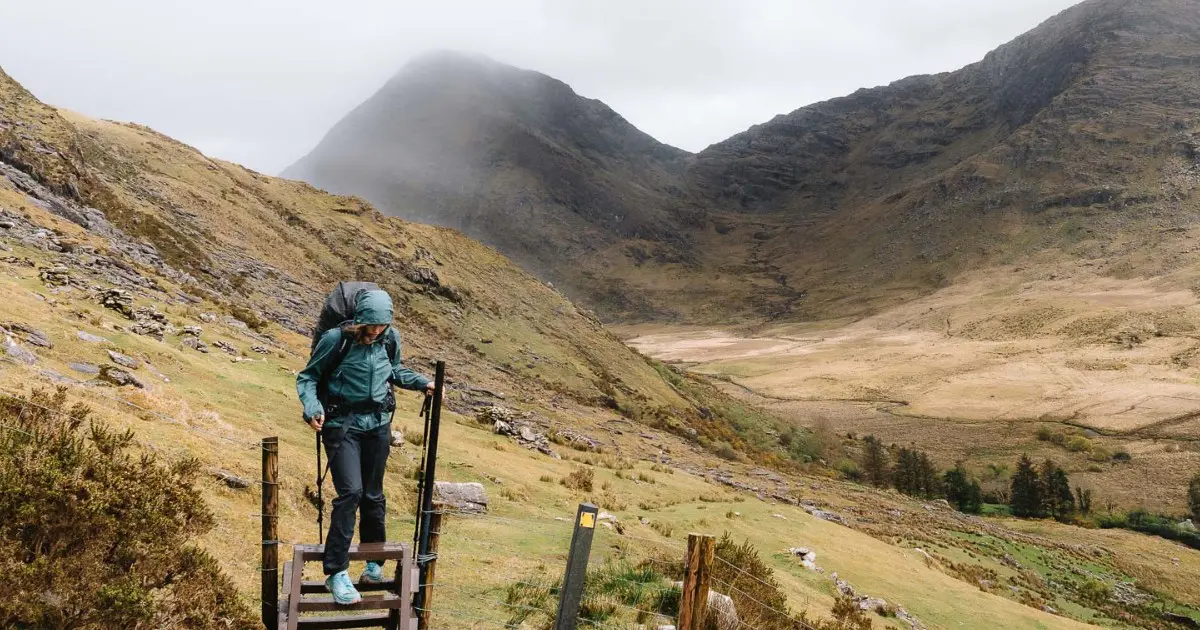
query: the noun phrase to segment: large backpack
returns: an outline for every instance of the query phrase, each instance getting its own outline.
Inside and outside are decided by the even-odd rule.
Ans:
[[[317,324],[313,332],[310,352],[315,349],[320,339],[328,330],[348,325],[353,322],[358,296],[363,291],[381,290],[379,286],[372,282],[340,281],[328,296],[318,318]],[[325,376],[331,375],[348,353],[352,344],[352,339],[343,337],[334,354],[334,360]],[[392,335],[387,335],[385,342],[389,360],[394,364],[397,358],[398,348]],[[318,387],[318,398],[324,398],[324,388],[321,383]]]

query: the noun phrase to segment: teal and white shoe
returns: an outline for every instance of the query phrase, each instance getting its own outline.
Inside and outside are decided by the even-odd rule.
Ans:
[[[327,578],[325,584],[327,588],[332,595],[335,602],[340,605],[349,605],[361,602],[362,600],[361,596],[349,578],[347,571],[341,571]]]
[[[359,582],[364,583],[377,584],[384,581],[384,573],[381,565],[372,561],[366,564],[366,567],[360,577]]]

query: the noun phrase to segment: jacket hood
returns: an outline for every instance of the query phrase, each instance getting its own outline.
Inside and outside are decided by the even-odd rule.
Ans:
[[[361,325],[390,325],[393,320],[394,309],[391,297],[383,290],[370,290],[359,294],[356,301],[354,323]]]

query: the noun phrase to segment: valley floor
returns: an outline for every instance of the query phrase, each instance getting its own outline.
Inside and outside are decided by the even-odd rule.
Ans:
[[[1031,278],[994,272],[860,321],[769,326],[754,330],[675,329],[640,326],[620,331],[642,353],[713,377],[731,391],[808,426],[827,420],[836,430],[878,435],[887,442],[927,449],[944,468],[963,458],[977,468],[1014,461],[1022,452],[1069,462],[1072,479],[1094,487],[1099,496],[1124,506],[1178,513],[1186,509],[1186,482],[1200,467],[1200,374],[1195,357],[1200,353],[1200,301],[1193,293],[1150,281],[1122,281],[1081,272],[1069,278]],[[1095,448],[1074,453],[1036,436],[1042,431],[1083,434]],[[1124,449],[1132,456],[1128,462],[1113,462],[1104,456]]]

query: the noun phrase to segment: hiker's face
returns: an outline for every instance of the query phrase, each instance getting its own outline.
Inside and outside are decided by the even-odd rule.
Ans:
[[[372,343],[387,329],[387,325],[368,325],[364,327],[364,341],[367,343]]]

